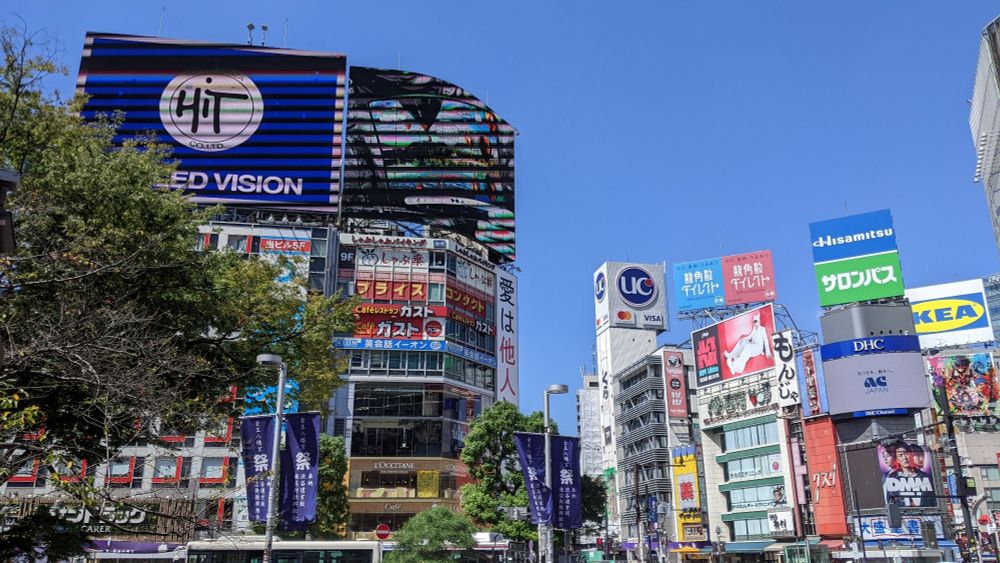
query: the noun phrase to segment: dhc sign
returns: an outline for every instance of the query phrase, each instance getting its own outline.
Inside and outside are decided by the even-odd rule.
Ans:
[[[915,335],[888,335],[883,336],[863,338],[825,344],[821,348],[822,361],[829,361],[851,356],[897,352],[920,352],[919,338]]]

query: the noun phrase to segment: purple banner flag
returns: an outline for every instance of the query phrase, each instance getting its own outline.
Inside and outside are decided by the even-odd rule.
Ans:
[[[544,435],[528,433],[515,433],[515,442],[524,479],[528,497],[531,520],[532,524],[546,523],[551,520],[552,504],[551,491],[545,485],[545,466]]]
[[[242,454],[246,479],[247,503],[250,521],[265,522],[270,495],[270,480],[266,474],[271,470],[272,465],[270,460],[273,442],[274,420],[274,415],[242,417],[240,430],[242,446]]]
[[[285,530],[302,530],[316,518],[316,499],[318,486],[319,432],[320,418],[318,413],[297,413],[286,415],[286,447],[281,456],[281,528]]]
[[[579,438],[562,436],[551,436],[552,472],[552,494],[554,501],[554,527],[558,529],[573,529],[582,527],[582,482],[580,464],[580,443]]]

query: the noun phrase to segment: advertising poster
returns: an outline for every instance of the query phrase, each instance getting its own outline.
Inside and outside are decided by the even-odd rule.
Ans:
[[[928,358],[932,387],[939,410],[945,406],[955,416],[983,416],[1000,415],[1000,390],[998,386],[996,371],[990,353],[981,353],[970,355],[939,356]]]
[[[703,386],[752,374],[774,368],[775,364],[772,341],[775,325],[772,305],[769,304],[746,312],[692,333],[692,346],[694,350],[697,381],[699,386]]]
[[[904,291],[903,282],[890,210],[872,212],[813,223],[810,227],[815,274],[821,307],[846,303],[902,296]]]
[[[547,523],[551,520],[553,507],[551,491],[545,484],[545,451],[544,438],[543,434],[525,433],[515,433],[515,442],[527,493],[532,524]]]
[[[688,402],[686,384],[686,372],[683,360],[683,353],[679,351],[664,351],[663,356],[664,385],[667,402],[667,413],[669,418],[688,418]]]
[[[680,541],[700,541],[704,539],[704,533],[691,534],[687,532],[701,530],[693,525],[701,525],[700,493],[697,475],[697,462],[694,445],[671,447],[671,458],[674,492],[673,499],[681,536]]]
[[[613,327],[664,330],[668,328],[666,309],[666,293],[663,283],[665,267],[661,264],[639,264],[608,262],[606,274],[598,273],[595,279],[595,298],[597,298],[599,314],[601,309],[600,288],[604,287],[607,294],[609,313],[609,326]]]
[[[513,274],[501,269],[497,269],[497,288],[496,299],[497,321],[496,329],[497,333],[497,379],[496,383],[497,399],[518,405],[519,397],[518,346],[518,304],[517,279]]]
[[[285,416],[286,434],[286,446],[281,452],[280,477],[281,497],[280,501],[281,517],[281,529],[304,531],[307,525],[316,518],[316,503],[318,487],[319,437],[320,413],[293,413]]]
[[[672,269],[679,312],[774,300],[776,296],[772,255],[769,250],[675,264]]]
[[[237,44],[202,43],[148,37],[87,33],[78,83],[88,97],[81,115],[89,120],[121,110],[125,116],[117,138],[120,142],[151,130],[160,142],[170,145],[179,164],[166,186],[190,194],[197,203],[300,208],[330,212],[337,211],[340,198],[341,138],[345,88],[346,57],[337,54],[286,50]]]
[[[964,281],[910,289],[906,289],[906,297],[910,300],[916,332],[920,339],[921,348],[926,349],[994,341],[994,336],[982,279]]]
[[[242,448],[242,459],[245,471],[247,503],[250,521],[257,522],[265,522],[270,498],[270,479],[268,478],[272,465],[270,460],[272,453],[275,417],[271,415],[247,417],[241,419],[240,431]]]
[[[936,494],[932,474],[932,453],[918,444],[900,441],[886,445],[879,445],[876,450],[882,479],[882,490],[887,502],[894,502],[904,508],[909,507],[932,508],[937,506]]]
[[[514,128],[479,99],[458,86],[430,76],[404,71],[353,66],[351,70],[344,173],[344,217],[389,220],[420,223],[451,231],[475,240],[489,248],[493,259],[504,262],[515,260],[515,220]]]
[[[556,436],[551,436],[552,495],[554,505],[553,524],[556,529],[575,529],[581,527],[583,520],[583,507],[582,478],[580,468],[580,441],[578,437]]]
[[[930,405],[923,360],[919,352],[899,352],[850,356],[830,361],[823,361],[823,368],[830,414],[839,414],[893,409],[924,408]]]
[[[773,263],[771,251],[766,250],[736,255],[726,256],[721,259],[725,282],[725,300],[727,305],[741,304],[775,300],[776,295]]]
[[[726,290],[722,267],[722,262],[720,258],[711,259],[680,263],[674,263],[673,268],[674,286],[678,310],[682,312],[687,311],[726,306]]]

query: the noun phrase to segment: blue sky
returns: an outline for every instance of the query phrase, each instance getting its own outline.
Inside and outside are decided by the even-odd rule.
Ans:
[[[678,262],[761,249],[773,249],[779,298],[802,328],[818,331],[819,302],[813,284],[808,223],[844,214],[890,208],[893,213],[907,287],[979,277],[1000,270],[981,185],[973,183],[975,157],[967,120],[981,29],[1000,12],[996,2],[884,1],[805,2],[788,0],[597,2],[318,1],[306,2],[70,2],[16,0],[6,2],[0,16],[9,25],[20,15],[31,30],[43,30],[58,41],[63,62],[75,76],[85,31],[157,35],[163,14],[163,35],[176,38],[245,43],[247,22],[269,25],[268,44],[280,46],[286,17],[289,47],[347,53],[349,64],[408,69],[453,81],[481,97],[520,131],[516,149],[517,230],[520,283],[522,410],[540,410],[542,391],[549,383],[580,384],[579,368],[591,365],[594,340],[592,273],[603,261]],[[554,397],[553,411],[564,432],[575,429],[574,398]],[[671,304],[672,330],[660,343],[685,341],[691,324],[677,321]],[[74,87],[72,77],[51,82],[63,93]]]

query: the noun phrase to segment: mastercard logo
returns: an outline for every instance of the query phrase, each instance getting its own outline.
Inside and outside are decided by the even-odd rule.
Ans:
[[[618,311],[617,316],[618,320],[623,321],[632,321],[633,317],[632,313],[628,311]]]

